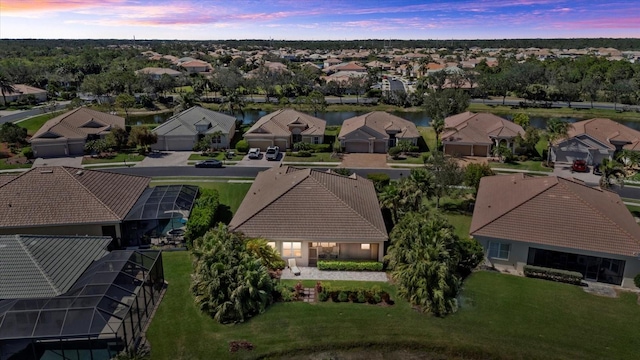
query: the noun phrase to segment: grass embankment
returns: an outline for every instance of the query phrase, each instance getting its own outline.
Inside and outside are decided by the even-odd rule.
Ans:
[[[600,109],[579,109],[566,107],[560,108],[521,108],[509,106],[495,105],[497,106],[474,103],[472,103],[468,106],[467,111],[476,112],[488,112],[499,116],[514,115],[518,113],[522,113],[526,114],[530,117],[557,118],[569,117],[579,119],[604,118],[608,118],[613,120],[636,121],[640,121],[638,113],[632,111],[622,112],[618,112],[614,110]]]
[[[586,294],[580,287],[489,272],[476,272],[465,283],[460,311],[452,316],[437,318],[415,312],[407,302],[398,298],[393,285],[384,285],[397,303],[389,307],[339,303],[276,303],[263,314],[243,324],[221,326],[198,310],[189,291],[191,260],[187,252],[163,253],[165,276],[170,285],[147,334],[152,347],[152,359],[207,359],[300,356],[332,350],[353,349],[350,353],[357,354],[359,349],[373,348],[396,349],[415,349],[446,358],[485,359],[628,359],[636,357],[640,342],[635,330],[640,319],[636,294],[624,293],[617,300]],[[228,353],[229,341],[246,340],[256,346],[252,352]],[[373,286],[381,283],[357,283],[356,286]]]

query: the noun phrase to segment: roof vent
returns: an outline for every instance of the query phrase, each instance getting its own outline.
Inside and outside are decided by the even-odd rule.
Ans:
[[[53,170],[51,169],[43,169],[41,170],[40,171],[41,174],[53,173]]]
[[[81,175],[85,172],[82,170],[78,170],[76,173],[76,175]]]

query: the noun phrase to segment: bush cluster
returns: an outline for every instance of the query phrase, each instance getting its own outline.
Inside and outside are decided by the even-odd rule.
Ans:
[[[311,144],[310,146],[310,150],[312,150],[315,152],[330,152],[332,149],[332,145],[330,144]]]
[[[321,260],[317,262],[317,266],[319,270],[326,270],[349,271],[383,271],[383,263],[379,262],[371,261],[345,261],[325,260]]]
[[[638,274],[634,277],[634,283],[636,287],[640,288],[640,273]]]
[[[210,229],[215,226],[216,220],[216,216],[218,212],[219,202],[219,194],[216,190],[210,189],[201,189],[199,198],[196,201],[194,206],[190,214],[186,227],[185,236],[184,236],[188,246],[191,247],[195,239],[202,236]]]
[[[402,151],[402,149],[398,147],[392,147],[388,150],[388,154],[394,158],[397,158],[400,154]]]
[[[386,186],[390,184],[390,177],[388,174],[384,173],[369,173],[368,175],[367,173],[367,178],[373,182],[375,189],[379,192]]]
[[[383,290],[378,286],[374,286],[370,288],[358,288],[354,289],[338,288],[332,288],[331,286],[327,286],[318,291],[318,301],[325,302],[330,300],[334,302],[348,302],[359,303],[378,304],[382,302],[391,305],[395,303],[390,297],[389,293]]]
[[[523,270],[525,276],[530,277],[544,279],[577,285],[580,285],[583,278],[582,274],[578,272],[561,270],[549,268],[534,266],[526,265]]]
[[[247,153],[249,150],[249,143],[245,140],[241,140],[237,142],[236,147],[235,147],[238,152],[243,153]]]

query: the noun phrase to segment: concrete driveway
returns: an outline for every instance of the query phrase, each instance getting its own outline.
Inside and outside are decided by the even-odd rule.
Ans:
[[[152,152],[140,162],[134,166],[139,167],[160,167],[183,166],[188,166],[188,159],[193,152],[187,151],[163,151],[161,152]]]
[[[583,181],[588,184],[593,185],[599,185],[600,176],[592,174],[593,166],[589,166],[589,172],[584,173],[576,172],[571,171],[571,163],[556,163],[554,168],[553,175],[566,178],[575,178]]]
[[[266,160],[265,153],[261,151],[259,159],[250,159],[246,154],[243,159],[237,162],[235,166],[241,166],[264,167],[276,167],[280,165],[283,160],[285,156],[285,152],[280,152],[278,156],[278,161],[270,161]]]
[[[82,168],[82,162],[83,156],[77,156],[75,157],[70,157],[48,158],[38,158],[34,160],[32,167],[55,166],[65,166],[69,167]]]
[[[353,153],[349,154],[344,154],[340,167],[347,168],[388,168],[387,161],[387,154],[358,153]]]

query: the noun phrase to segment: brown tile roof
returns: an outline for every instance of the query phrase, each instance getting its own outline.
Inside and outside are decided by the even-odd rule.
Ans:
[[[0,186],[1,186],[10,181],[16,178],[19,175],[9,174],[0,174]]]
[[[40,167],[29,170],[0,186],[0,227],[25,227],[72,224],[81,224],[122,221],[143,192],[148,186],[150,179],[146,177],[119,174],[115,173],[66,167]]]
[[[60,115],[48,121],[35,133],[31,139],[32,141],[42,138],[55,138],[62,137],[70,139],[86,139],[87,135],[92,134],[99,134],[110,131],[115,126],[125,129],[125,119],[118,116],[108,114],[87,108],[81,107]]]
[[[584,135],[591,137],[613,150],[615,147],[614,143],[626,144],[623,147],[624,149],[640,151],[640,131],[633,129],[607,118],[595,118],[574,123],[568,130],[568,138]]]
[[[301,133],[304,135],[315,135],[320,136],[324,135],[326,125],[326,121],[304,113],[291,109],[282,109],[266,115],[260,118],[244,135],[259,134],[270,134],[274,136],[290,136],[291,132],[288,125],[295,123],[306,124],[306,129]]]
[[[413,122],[407,120],[383,111],[375,111],[369,113],[348,119],[343,122],[338,138],[343,138],[355,132],[365,132],[374,138],[385,139],[389,137],[387,131],[397,131],[396,138],[401,139],[411,139],[421,137],[416,126]]]
[[[521,174],[485,177],[481,180],[470,230],[472,236],[481,236],[591,251],[628,256],[635,256],[640,250],[640,228],[618,195],[608,191],[590,187],[576,180],[552,176],[538,177],[529,177]]]
[[[259,173],[230,224],[233,230],[242,232],[251,237],[265,237],[271,239],[285,239],[364,241],[386,241],[388,237],[372,182],[359,176],[346,177],[332,172],[326,172],[313,169],[301,169],[285,166],[270,169]]]
[[[46,93],[46,90],[38,88],[24,84],[14,84],[13,87],[15,91],[16,92],[6,92],[5,95],[6,96],[27,95],[30,94],[37,94]]]
[[[514,138],[519,134],[524,135],[525,133],[522,127],[510,121],[495,115],[488,113],[481,113],[465,112],[463,113],[451,116],[445,119],[445,130],[441,136],[442,142],[454,143],[477,144],[493,144],[492,138]]]

